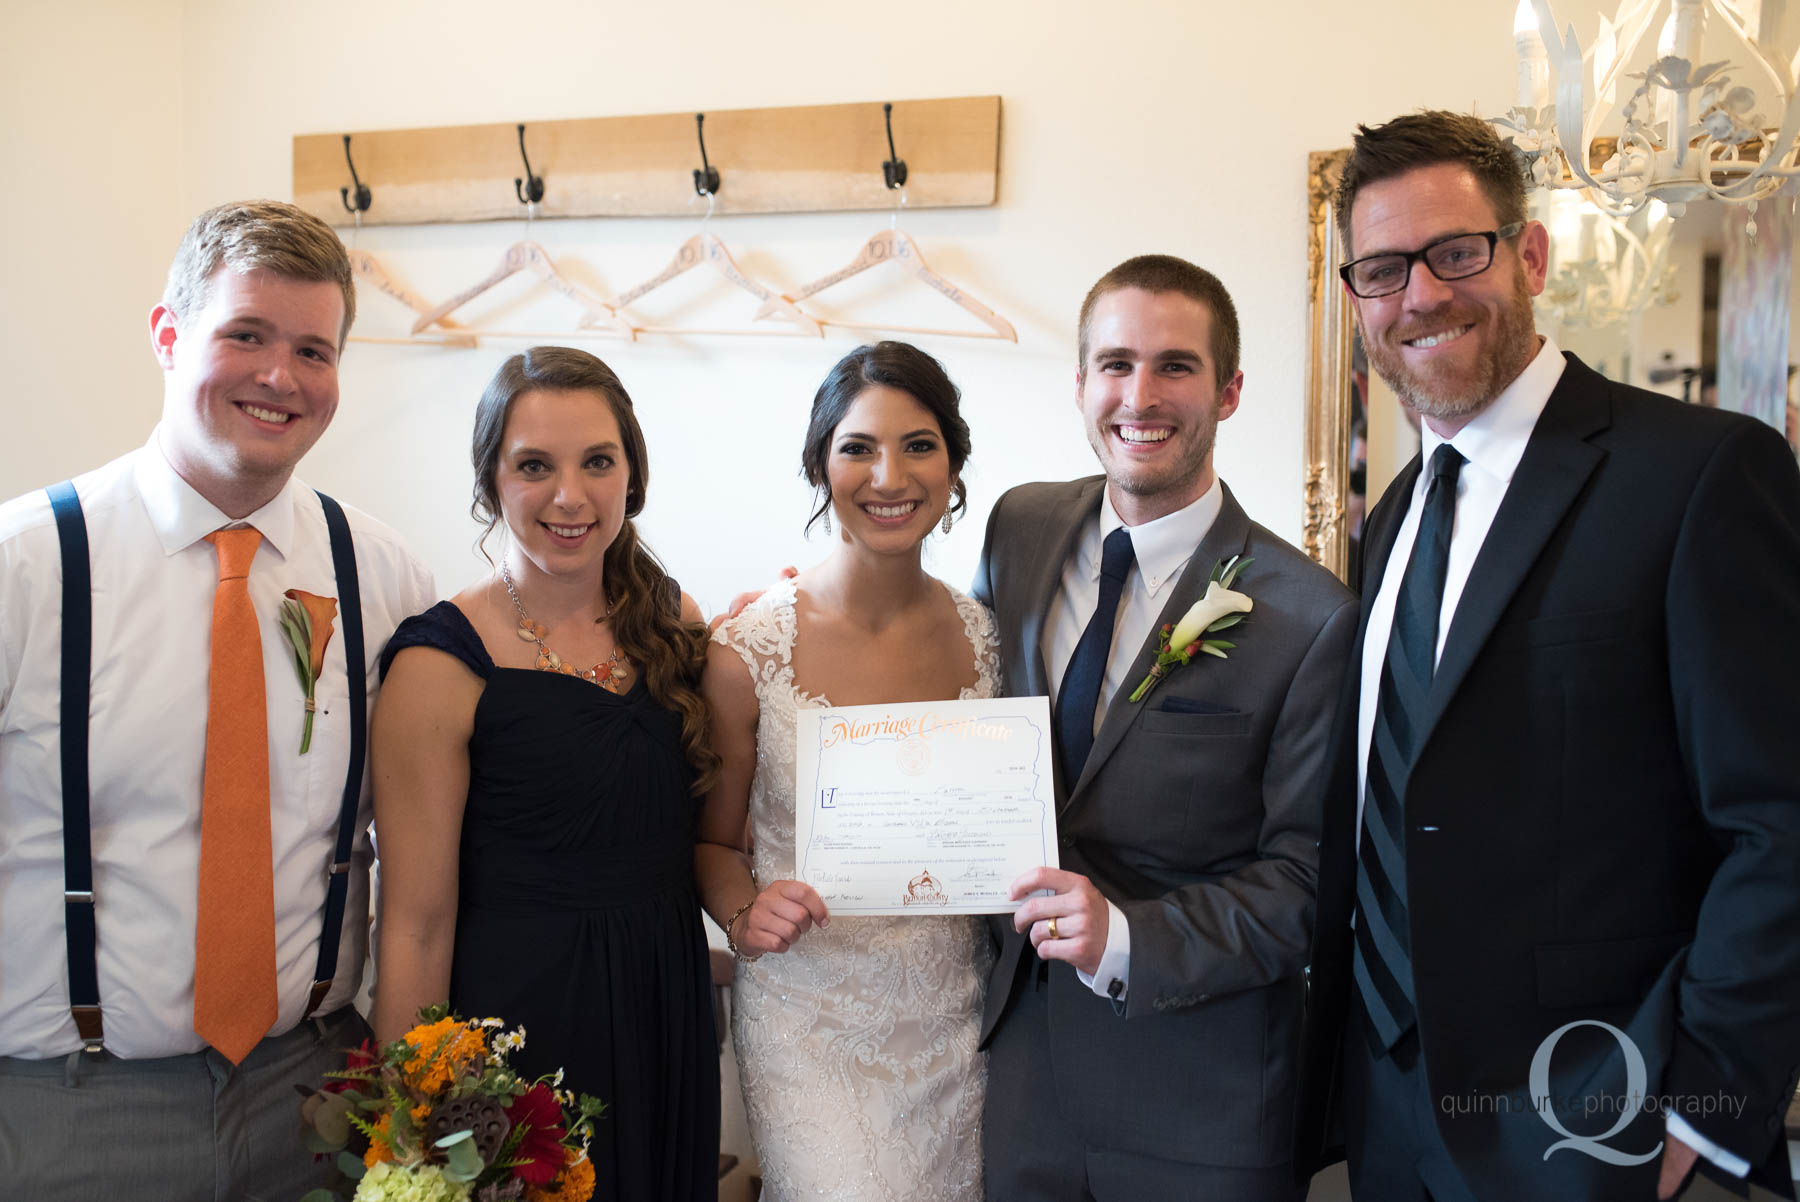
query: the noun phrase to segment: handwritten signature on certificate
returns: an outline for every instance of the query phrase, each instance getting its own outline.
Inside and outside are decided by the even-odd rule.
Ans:
[[[834,915],[1008,913],[1020,904],[1007,899],[1008,886],[1020,873],[1039,865],[1058,865],[1049,699],[1034,697],[803,709],[796,714],[796,876],[816,888]]]

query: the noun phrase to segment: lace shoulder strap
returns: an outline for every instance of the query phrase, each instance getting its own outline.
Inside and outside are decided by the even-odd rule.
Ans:
[[[756,600],[713,632],[712,640],[739,653],[755,682],[762,682],[771,670],[790,665],[796,630],[794,607],[796,592],[792,579],[784,579],[773,584]]]
[[[978,688],[984,693],[991,695],[998,692],[1002,676],[998,635],[992,613],[986,606],[952,586],[945,584],[955,602],[964,626],[965,635],[973,651],[978,670]]]

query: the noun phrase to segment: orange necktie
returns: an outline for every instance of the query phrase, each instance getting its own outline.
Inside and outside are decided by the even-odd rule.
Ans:
[[[223,529],[207,536],[218,552],[220,578],[214,598],[202,811],[194,993],[194,1029],[205,1041],[235,1064],[242,1060],[276,1021],[278,1014],[275,953],[267,723],[262,645],[246,578],[262,536],[254,528]]]

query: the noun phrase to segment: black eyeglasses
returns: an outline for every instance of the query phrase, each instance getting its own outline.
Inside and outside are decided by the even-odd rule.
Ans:
[[[1525,222],[1514,222],[1494,231],[1448,236],[1413,252],[1373,255],[1344,264],[1339,270],[1340,276],[1353,294],[1366,300],[1403,291],[1409,283],[1412,266],[1421,260],[1439,281],[1459,280],[1482,273],[1491,265],[1495,246],[1499,240],[1513,237],[1524,229]]]

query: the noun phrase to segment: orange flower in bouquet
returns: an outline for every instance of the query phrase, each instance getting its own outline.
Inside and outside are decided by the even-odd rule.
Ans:
[[[567,1154],[571,1159],[566,1161],[559,1180],[553,1188],[529,1188],[524,1197],[524,1202],[586,1202],[593,1194],[596,1182],[594,1169],[586,1154],[568,1148]]]

